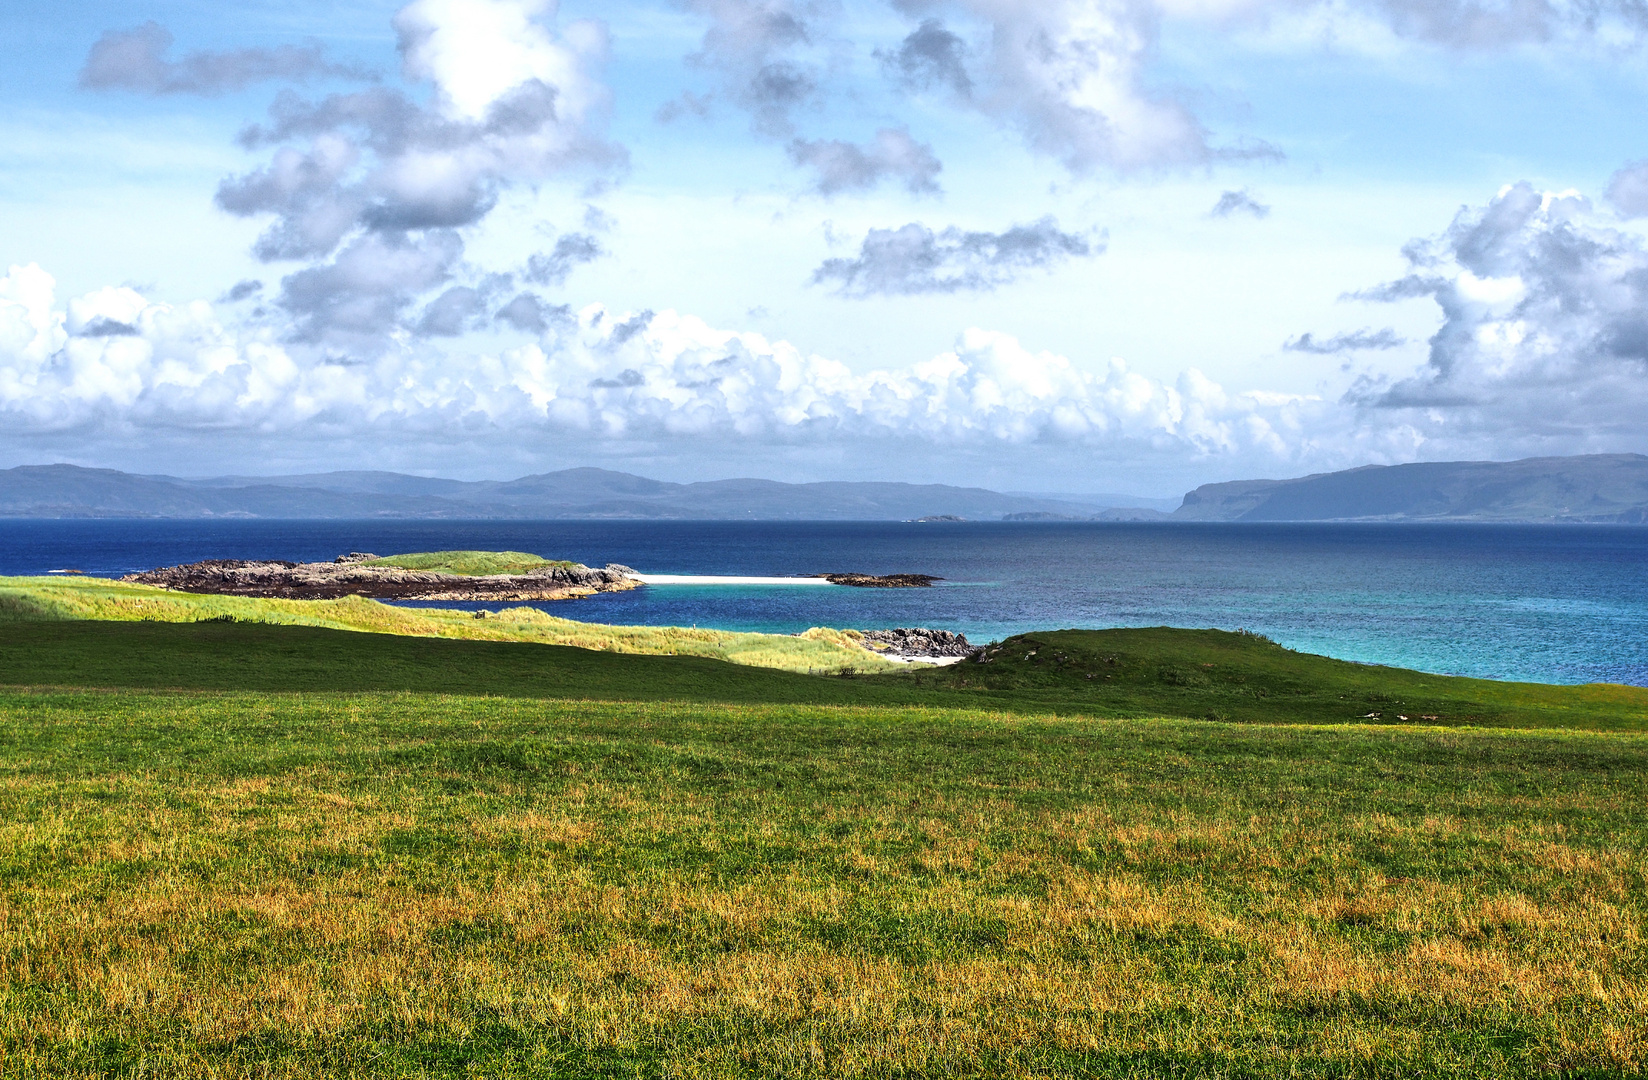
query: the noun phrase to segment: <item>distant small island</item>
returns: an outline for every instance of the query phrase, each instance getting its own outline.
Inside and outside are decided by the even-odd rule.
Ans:
[[[125,576],[124,580],[187,592],[292,599],[335,599],[351,595],[379,599],[467,601],[540,601],[568,599],[636,588],[643,584],[629,568],[615,563],[600,569],[519,552],[448,551],[384,557],[355,551],[327,563],[300,563],[282,560],[210,560]]]
[[[920,588],[931,587],[933,583],[944,579],[935,576],[920,574],[869,575],[858,573],[829,573],[815,576],[824,578],[834,584],[862,588]]]

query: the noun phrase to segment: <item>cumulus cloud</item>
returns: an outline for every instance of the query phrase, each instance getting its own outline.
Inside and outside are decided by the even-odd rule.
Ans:
[[[1297,397],[1229,392],[1193,369],[1165,383],[1114,360],[1086,370],[1065,356],[1029,349],[1009,335],[974,329],[961,334],[954,349],[909,366],[857,373],[843,364],[755,334],[717,329],[678,312],[616,314],[597,305],[556,317],[532,294],[517,295],[498,317],[541,320],[551,332],[538,342],[492,354],[462,356],[410,345],[349,364],[304,358],[261,326],[228,322],[211,305],[154,303],[131,291],[111,288],[59,305],[51,276],[31,265],[0,278],[0,421],[13,439],[53,432],[122,432],[139,441],[164,432],[191,431],[298,438],[342,431],[387,443],[399,438],[422,443],[506,436],[510,445],[554,446],[575,435],[591,447],[613,441],[697,439],[718,446],[918,439],[941,446],[984,448],[1045,443],[1176,454],[1282,451],[1314,401]],[[425,314],[432,319],[472,319],[477,298],[448,291]],[[102,318],[133,326],[131,335],[90,337],[74,332]]]
[[[1238,214],[1247,214],[1258,219],[1267,218],[1271,211],[1271,207],[1260,202],[1246,189],[1224,191],[1209,213],[1211,217],[1225,218]]]
[[[439,336],[454,337],[483,325],[486,307],[485,300],[477,289],[467,286],[454,286],[444,291],[426,306],[415,328],[421,336]]]
[[[247,129],[241,140],[249,147],[273,146],[267,166],[221,183],[218,206],[236,215],[273,217],[253,250],[265,261],[302,260],[311,264],[284,278],[278,303],[294,318],[300,340],[359,352],[380,348],[392,330],[441,334],[451,321],[439,312],[406,321],[420,296],[442,286],[468,287],[452,280],[465,252],[458,229],[483,219],[509,185],[537,182],[575,167],[611,168],[623,155],[600,135],[610,96],[596,74],[608,51],[605,32],[597,23],[574,22],[555,34],[545,22],[555,12],[551,0],[416,0],[394,16],[405,77],[431,85],[431,101],[420,104],[401,91],[381,86],[311,101],[286,91],[274,102],[268,124]],[[577,253],[563,252],[547,273],[577,262]]]
[[[816,189],[824,195],[871,189],[885,179],[897,179],[911,193],[935,193],[940,189],[936,179],[943,166],[929,145],[918,142],[904,129],[885,128],[878,131],[873,141],[865,147],[841,140],[818,141],[794,140],[787,146],[790,157],[797,165],[812,168],[816,175]]]
[[[536,253],[529,257],[524,274],[527,280],[536,284],[561,286],[577,266],[594,261],[605,253],[597,239],[589,234],[576,232],[559,236],[553,248],[549,253]]]
[[[834,283],[841,295],[859,297],[988,290],[1010,282],[1025,270],[1048,268],[1070,258],[1083,258],[1102,253],[1106,243],[1081,233],[1063,232],[1051,216],[1030,224],[1014,226],[1000,233],[961,230],[953,226],[937,232],[917,222],[895,229],[871,229],[854,258],[830,258],[816,269],[812,278],[814,284]]]
[[[1324,340],[1316,338],[1308,332],[1283,344],[1283,350],[1319,355],[1336,355],[1357,350],[1385,350],[1397,348],[1407,343],[1392,327],[1376,330],[1368,329],[1340,333]]]
[[[1159,13],[1149,0],[1049,0],[1032,4],[1009,0],[902,0],[900,9],[927,15],[883,61],[905,85],[920,88],[947,86],[957,100],[1020,132],[1033,149],[1056,158],[1076,174],[1106,168],[1122,170],[1203,163],[1220,158],[1276,155],[1268,145],[1216,148],[1201,123],[1182,102],[1149,87],[1145,70],[1155,48]],[[974,48],[930,12],[952,8],[985,28]]]
[[[961,99],[971,99],[973,92],[973,81],[967,69],[968,47],[961,37],[947,29],[942,20],[932,17],[925,19],[903,39],[896,50],[876,50],[875,55],[889,74],[907,89],[917,91],[945,88]]]
[[[1637,161],[1629,164],[1616,171],[1609,180],[1604,196],[1624,218],[1648,217],[1648,161]]]
[[[692,62],[721,74],[728,99],[747,110],[758,133],[785,137],[793,132],[792,114],[799,108],[816,102],[822,73],[817,53],[822,37],[817,23],[834,13],[834,4],[821,0],[685,0],[685,7],[708,20],[709,25]],[[702,98],[682,98],[682,109],[702,108]]]
[[[1423,368],[1411,377],[1393,380],[1363,378],[1346,400],[1368,409],[1404,412],[1407,421],[1436,439],[1487,434],[1531,451],[1549,447],[1563,453],[1641,437],[1642,416],[1648,413],[1648,247],[1638,236],[1620,230],[1577,192],[1544,193],[1523,182],[1506,188],[1487,204],[1462,211],[1445,232],[1408,246],[1414,273],[1362,296],[1380,300],[1433,299],[1443,317]]]
[[[283,45],[275,48],[191,53],[174,62],[165,57],[175,40],[172,34],[153,20],[133,29],[106,32],[90,49],[79,76],[79,85],[85,89],[106,90],[116,89],[155,94],[190,94],[215,95],[242,89],[256,83],[270,81],[299,81],[314,77],[369,78],[369,74],[358,67],[330,62],[318,42],[303,46]]]
[[[528,291],[523,291],[515,296],[506,304],[499,308],[494,317],[522,332],[537,334],[542,334],[554,326],[568,324],[572,318],[569,306],[547,304],[538,294]]]

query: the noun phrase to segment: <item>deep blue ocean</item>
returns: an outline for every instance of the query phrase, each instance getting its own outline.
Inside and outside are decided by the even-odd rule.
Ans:
[[[521,550],[598,566],[615,561],[651,573],[780,576],[842,571],[931,573],[946,580],[932,589],[660,586],[543,606],[559,615],[585,621],[794,632],[818,625],[865,628],[924,626],[961,631],[977,643],[1031,629],[1160,625],[1254,629],[1290,647],[1351,660],[1486,677],[1568,683],[1603,681],[1648,685],[1648,528],[1447,525],[660,522],[232,521],[4,520],[0,522],[0,575],[37,574],[61,568],[108,576],[210,558],[325,560],[351,550],[391,553],[451,549]]]

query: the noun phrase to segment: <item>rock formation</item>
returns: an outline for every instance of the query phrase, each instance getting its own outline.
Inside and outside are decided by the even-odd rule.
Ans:
[[[962,635],[947,631],[923,628],[894,628],[896,629],[860,631],[867,647],[880,654],[907,657],[967,657],[977,650]],[[874,648],[878,644],[885,648]]]

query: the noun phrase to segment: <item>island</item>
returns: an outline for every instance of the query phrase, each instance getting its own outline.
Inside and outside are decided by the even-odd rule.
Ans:
[[[456,601],[543,601],[569,599],[636,588],[643,584],[631,568],[614,563],[598,570],[575,562],[549,560],[528,553],[454,551],[383,557],[355,551],[329,562],[301,563],[291,561],[214,559],[124,576],[123,580],[186,592],[291,599],[335,599],[352,595],[376,599]]]
[[[926,588],[943,579],[935,576],[920,574],[871,575],[859,573],[828,573],[814,576],[823,578],[833,584],[864,588]]]

